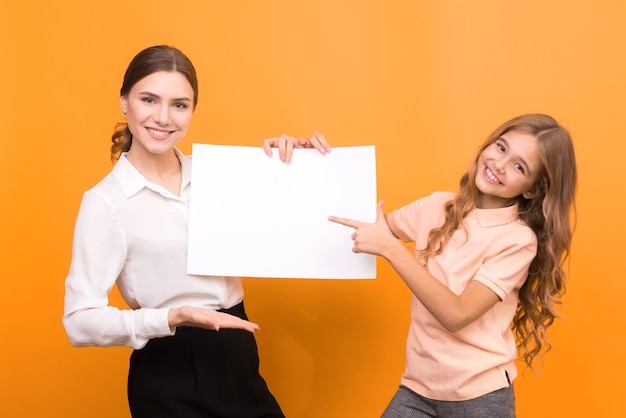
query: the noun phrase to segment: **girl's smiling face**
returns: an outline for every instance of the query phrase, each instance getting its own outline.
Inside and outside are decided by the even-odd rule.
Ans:
[[[504,207],[513,204],[521,194],[528,198],[533,198],[533,187],[538,178],[542,168],[539,151],[539,141],[534,135],[520,130],[512,130],[505,133],[494,142],[485,148],[477,160],[477,169],[475,183],[479,191],[477,207],[486,209]]]
[[[136,152],[154,154],[162,154],[172,149],[185,135],[189,127],[193,112],[193,103],[194,93],[192,87],[184,75],[176,71],[159,71],[151,74],[138,81],[131,89],[127,95],[120,98],[120,104],[123,112],[128,114],[128,126],[133,136],[131,151]]]

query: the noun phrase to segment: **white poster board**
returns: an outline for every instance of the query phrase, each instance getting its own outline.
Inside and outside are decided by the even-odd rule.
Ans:
[[[276,149],[271,159],[258,147],[193,144],[192,155],[192,181],[189,220],[188,274],[250,277],[343,279],[376,278],[376,257],[368,254],[353,254],[352,228],[327,221],[330,214],[373,223],[376,217],[376,167],[374,146],[334,148],[330,153],[322,154],[313,149],[295,149],[291,163],[285,164],[279,160]]]

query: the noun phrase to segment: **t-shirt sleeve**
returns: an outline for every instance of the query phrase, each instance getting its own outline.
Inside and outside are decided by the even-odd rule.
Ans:
[[[421,232],[429,231],[433,228],[440,226],[443,222],[443,205],[454,198],[454,193],[448,192],[435,192],[430,195],[422,198],[404,206],[387,214],[386,218],[389,226],[394,235],[404,242],[415,242]]]
[[[505,299],[508,294],[515,289],[521,287],[527,277],[529,267],[537,252],[537,240],[533,231],[529,228],[524,226],[520,228],[519,233],[506,235],[507,243],[500,242],[493,244],[501,246],[502,250],[484,262],[473,279],[491,289],[501,300]]]

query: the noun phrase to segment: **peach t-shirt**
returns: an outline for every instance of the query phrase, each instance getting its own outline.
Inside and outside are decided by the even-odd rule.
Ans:
[[[451,333],[412,295],[411,300],[411,319],[406,348],[406,369],[400,383],[425,397],[440,400],[455,401],[472,399],[509,385],[517,375],[515,338],[511,330],[511,322],[516,310],[519,290],[527,276],[529,266],[536,254],[537,242],[535,234],[518,216],[518,206],[496,209],[474,209],[463,221],[463,229],[457,230],[441,254],[430,258],[427,267],[430,273],[455,293],[460,294],[473,279],[493,290],[501,300],[475,321],[457,332]],[[456,195],[450,192],[436,192],[431,195],[416,201],[388,214],[387,221],[394,234],[405,242],[415,242],[416,252],[425,248],[430,230],[442,225],[444,218],[444,205]]]

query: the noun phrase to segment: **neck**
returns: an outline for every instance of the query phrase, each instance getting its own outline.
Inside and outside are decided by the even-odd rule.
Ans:
[[[170,175],[173,173],[180,173],[181,169],[180,161],[178,159],[173,149],[163,154],[155,154],[147,152],[143,152],[138,149],[133,149],[132,146],[127,155],[127,158],[132,165],[146,177],[153,176],[165,176]]]
[[[162,187],[179,196],[182,177],[182,166],[173,149],[163,154],[154,154],[145,152],[133,151],[132,146],[127,155],[128,161],[149,181]]]
[[[508,199],[491,196],[480,193],[476,203],[476,207],[480,209],[495,209],[507,207],[514,205],[518,199],[516,198]]]

